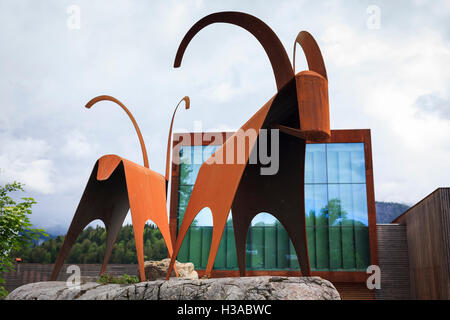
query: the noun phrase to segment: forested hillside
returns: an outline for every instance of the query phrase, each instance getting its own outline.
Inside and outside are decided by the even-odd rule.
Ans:
[[[81,264],[86,263],[102,263],[104,255],[106,232],[104,227],[97,226],[96,228],[88,227],[81,234],[65,262]],[[43,242],[39,241],[34,245],[19,252],[14,255],[21,258],[24,263],[54,263],[65,236],[58,236]],[[122,227],[115,245],[109,262],[121,264],[137,263],[135,244],[132,225],[127,225]],[[164,241],[160,232],[154,225],[146,225],[144,232],[144,250],[145,260],[160,260],[167,257],[167,250]],[[398,203],[376,202],[377,218],[377,223],[389,223],[409,207]],[[339,209],[341,218],[346,213]]]
[[[105,247],[106,231],[104,227],[97,226],[96,228],[88,227],[80,234],[65,263],[76,263],[80,264],[97,263],[102,263],[104,255]],[[64,236],[60,236],[46,241],[39,245],[37,244],[33,246],[16,253],[15,256],[22,258],[23,263],[54,263],[64,240]],[[124,264],[137,263],[137,258],[133,230],[131,225],[122,226],[109,261],[111,263]],[[167,250],[160,231],[152,225],[146,225],[144,232],[144,252],[145,260],[160,260],[167,257]]]
[[[377,200],[376,205],[376,212],[377,220],[376,218],[377,223],[390,223],[396,218],[409,208],[410,207],[404,204],[391,202],[378,202]]]

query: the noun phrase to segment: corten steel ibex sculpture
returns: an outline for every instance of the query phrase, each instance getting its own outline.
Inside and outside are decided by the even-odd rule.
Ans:
[[[293,45],[300,44],[306,56],[309,70],[295,73],[285,50],[277,36],[265,23],[253,16],[238,12],[219,12],[207,16],[200,20],[187,32],[178,49],[174,66],[179,67],[186,49],[193,37],[206,26],[215,23],[229,23],[243,28],[253,34],[261,44],[269,58],[275,77],[278,92],[240,128],[244,130],[253,129],[259,134],[259,130],[275,128],[280,130],[279,143],[279,169],[276,175],[260,175],[261,164],[248,164],[249,154],[256,144],[256,140],[250,142],[249,150],[246,151],[244,163],[224,164],[205,162],[200,169],[177,238],[167,275],[169,277],[183,240],[190,225],[201,209],[207,207],[211,210],[213,219],[213,231],[210,251],[205,275],[210,276],[228,215],[231,208],[240,276],[245,276],[245,248],[247,232],[253,218],[262,211],[273,214],[285,228],[294,246],[303,276],[310,276],[310,268],[306,239],[305,219],[304,186],[305,140],[322,141],[329,137],[330,133],[327,74],[318,45],[310,34],[304,31],[299,33]],[[229,152],[236,152],[235,133],[211,156],[219,160]]]
[[[109,96],[99,96],[88,102],[85,108],[90,108],[99,101],[108,100],[116,103],[125,111],[133,123],[139,139],[143,156],[144,167],[116,155],[105,155],[98,160],[95,165],[57,258],[50,280],[56,280],[64,261],[82,230],[93,220],[99,219],[104,222],[107,234],[105,254],[100,274],[105,272],[113,247],[128,211],[130,208],[135,239],[141,281],[145,280],[143,248],[143,233],[146,222],[151,219],[158,227],[164,239],[170,256],[173,247],[169,229],[166,202],[166,193],[169,176],[170,154],[170,149],[167,150],[166,163],[166,172],[165,177],[149,169],[148,157],[143,139],[138,126],[134,118],[127,108],[118,100]],[[189,97],[184,97],[177,105],[173,114],[169,132],[168,146],[170,146],[174,118],[178,107],[183,100],[188,110],[190,104]]]

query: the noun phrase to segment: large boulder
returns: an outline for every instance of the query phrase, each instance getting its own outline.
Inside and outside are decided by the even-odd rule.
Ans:
[[[65,282],[43,282],[28,284],[16,289],[8,295],[7,300],[129,300],[340,300],[340,296],[337,290],[330,282],[319,277],[279,277],[264,276],[256,277],[201,279],[193,280],[175,278],[168,281],[161,280],[149,281],[130,285],[87,283],[82,284],[78,289],[68,287]]]
[[[145,261],[144,264],[146,279],[150,281],[161,279],[165,279],[170,262],[171,258],[167,258],[160,261]],[[179,274],[179,278],[188,279],[195,280],[193,279],[198,279],[198,275],[194,268],[194,264],[190,262],[186,263],[183,263],[176,261],[176,267]],[[175,273],[176,272],[172,271],[171,277],[175,277]]]

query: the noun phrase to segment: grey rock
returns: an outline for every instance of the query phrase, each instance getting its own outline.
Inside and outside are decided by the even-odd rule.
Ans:
[[[319,277],[280,277],[262,276],[256,277],[201,279],[187,279],[173,278],[168,281],[160,280],[143,282],[129,285],[89,283],[82,284],[78,289],[70,288],[63,282],[41,282],[24,285],[16,289],[8,295],[7,300],[178,300],[182,299],[191,300],[340,300],[340,296],[337,290],[330,282]]]
[[[146,279],[150,281],[160,279],[165,279],[166,277],[167,270],[169,266],[170,262],[170,258],[167,258],[160,261],[145,261],[144,264]],[[190,262],[183,263],[176,261],[176,267],[179,274],[179,278],[192,279],[198,279],[198,275],[194,268],[194,264]],[[171,277],[175,277],[175,273],[176,272],[172,271]]]

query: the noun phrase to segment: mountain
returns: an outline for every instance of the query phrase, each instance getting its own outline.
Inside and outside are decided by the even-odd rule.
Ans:
[[[382,202],[376,201],[376,222],[379,223],[390,223],[396,218],[408,209],[410,207],[404,204],[391,202]]]

